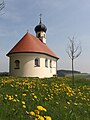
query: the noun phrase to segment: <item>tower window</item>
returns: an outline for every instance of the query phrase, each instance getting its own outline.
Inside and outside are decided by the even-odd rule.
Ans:
[[[41,59],[37,58],[35,60],[35,67],[40,67],[40,60]]]
[[[48,59],[46,57],[45,62],[45,67],[48,67]]]
[[[19,60],[15,60],[15,69],[20,69],[20,61]]]
[[[45,34],[43,36],[45,39]]]
[[[37,37],[40,38],[40,34],[39,32]]]

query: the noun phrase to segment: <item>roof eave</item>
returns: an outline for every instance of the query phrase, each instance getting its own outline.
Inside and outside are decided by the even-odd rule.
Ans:
[[[35,53],[44,54],[52,57],[57,59],[58,61],[59,57],[51,55],[47,53],[37,52],[14,52],[10,53],[10,52],[5,55],[9,57],[9,55],[14,54],[18,53],[16,54],[23,53]]]

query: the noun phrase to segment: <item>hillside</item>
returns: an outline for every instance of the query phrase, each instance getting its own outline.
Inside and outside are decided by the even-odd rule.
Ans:
[[[68,74],[72,74],[72,71],[70,70],[57,70],[57,75],[60,76],[64,76]],[[74,71],[74,74],[80,74],[82,73],[78,71]]]

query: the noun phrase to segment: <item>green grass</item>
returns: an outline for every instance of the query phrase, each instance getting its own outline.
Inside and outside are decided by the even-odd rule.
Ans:
[[[75,86],[73,89],[71,78],[57,78],[59,77],[46,79],[30,78],[10,77],[0,77],[0,120],[52,120],[90,120],[90,80],[80,78],[76,79],[75,80]],[[38,109],[38,107],[39,106],[42,108]]]
[[[76,78],[81,79],[86,79],[90,80],[90,74],[80,73],[82,74],[74,74],[75,78],[78,79]],[[72,74],[67,74],[66,77],[70,77],[71,79]]]

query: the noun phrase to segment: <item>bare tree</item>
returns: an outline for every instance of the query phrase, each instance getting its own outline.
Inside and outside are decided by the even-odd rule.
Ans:
[[[4,0],[0,0],[0,12],[5,6]]]
[[[67,52],[68,55],[72,61],[72,81],[73,87],[75,83],[74,78],[74,60],[75,58],[76,60],[77,56],[78,58],[82,51],[81,46],[81,44],[80,43],[76,44],[75,38],[74,35],[71,39],[69,36],[69,44],[66,52]]]

